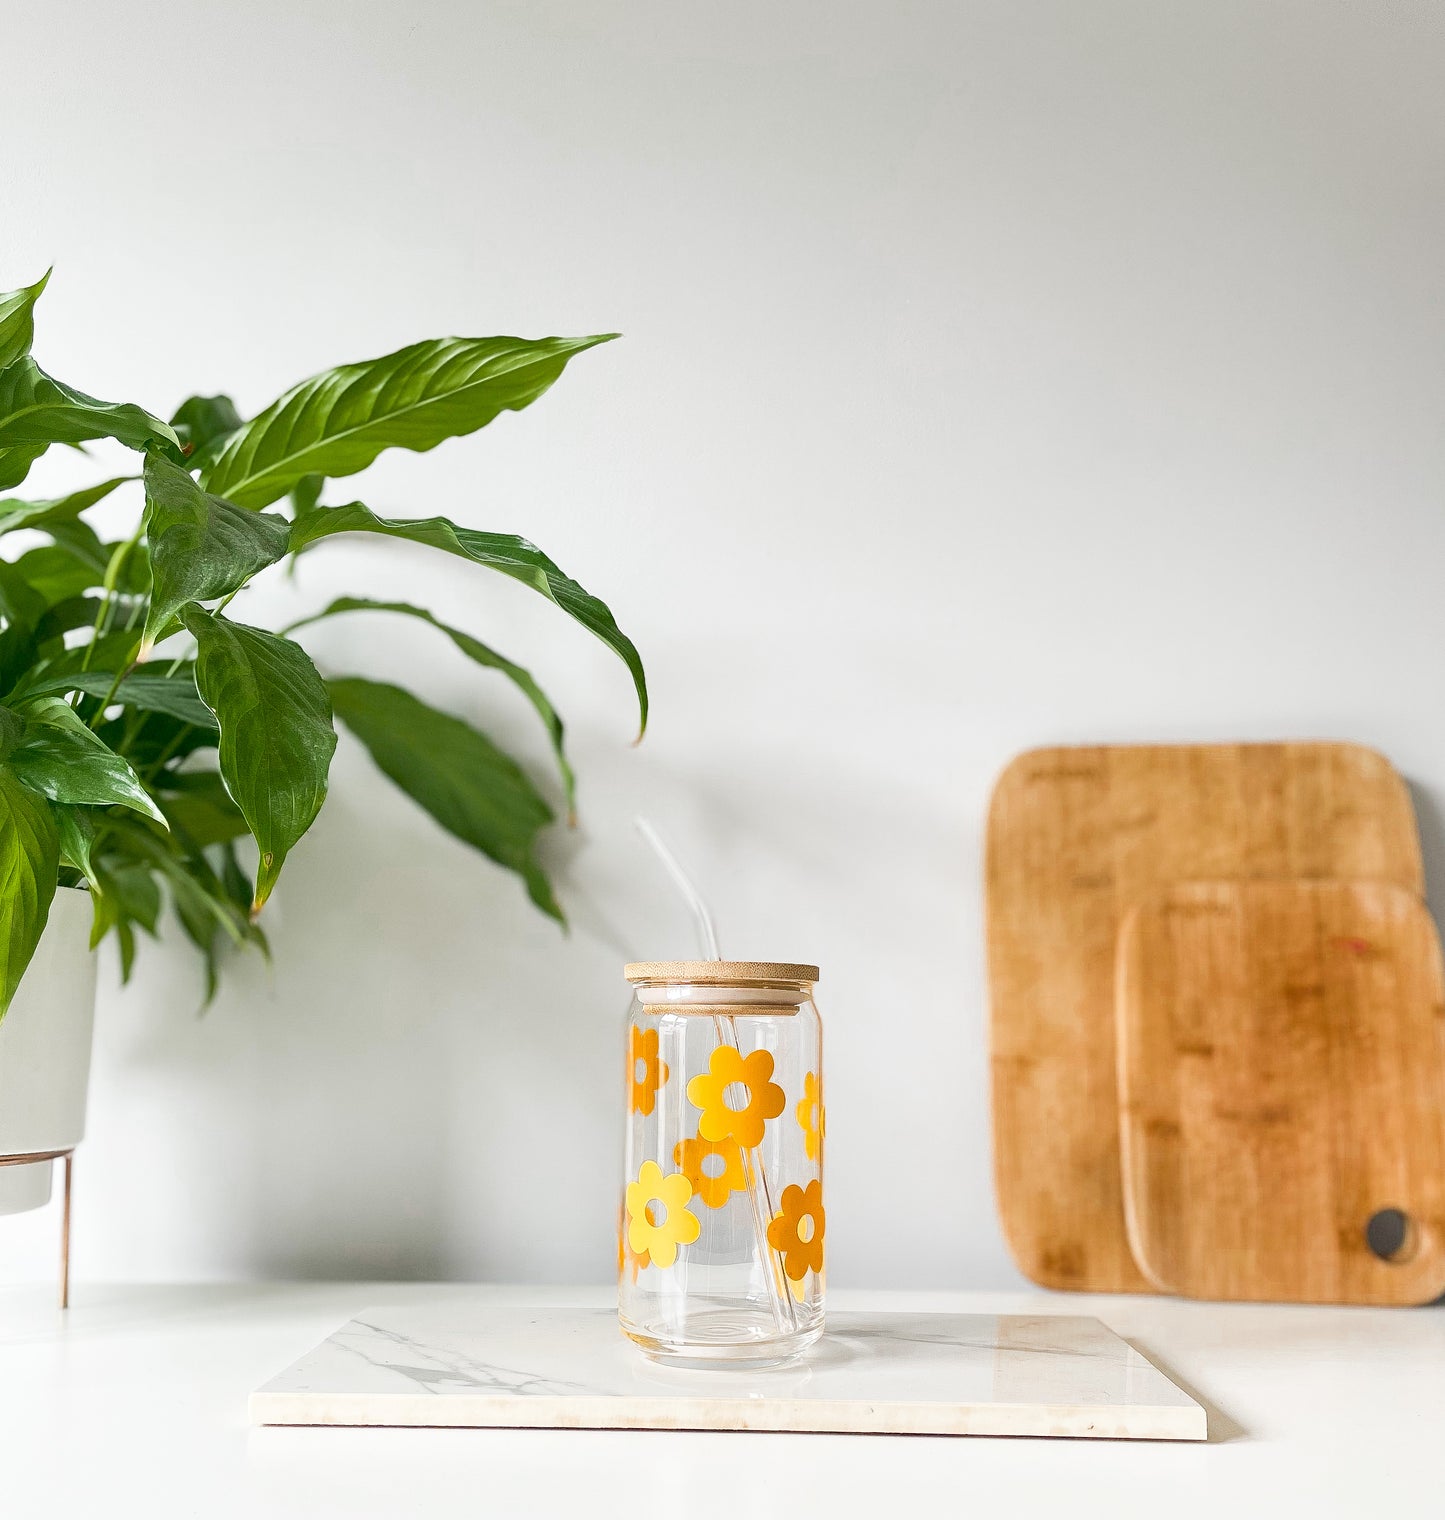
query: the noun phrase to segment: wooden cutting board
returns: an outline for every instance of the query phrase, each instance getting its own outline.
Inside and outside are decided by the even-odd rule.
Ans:
[[[995,788],[988,823],[986,871],[995,1183],[1005,1235],[1020,1269],[1045,1287],[1112,1292],[1152,1292],[1129,1252],[1122,1204],[1115,1074],[1114,962],[1118,928],[1127,909],[1163,884],[1190,879],[1337,877],[1389,881],[1420,895],[1424,875],[1412,807],[1403,781],[1380,754],[1351,744],[1287,744],[1057,748],[1031,751],[1012,761]]]
[[[1445,1293],[1445,975],[1433,920],[1416,895],[1386,883],[1331,882],[1191,883],[1164,888],[1125,917],[1118,952],[1118,1064],[1125,1211],[1134,1257],[1157,1288],[1195,1298],[1418,1305]],[[1381,1259],[1366,1241],[1370,1219],[1386,1210],[1404,1218],[1403,1243],[1394,1259]]]

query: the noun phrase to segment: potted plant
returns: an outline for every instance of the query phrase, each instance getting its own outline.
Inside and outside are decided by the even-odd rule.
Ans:
[[[49,278],[0,296],[0,492],[13,492],[47,449],[110,438],[136,451],[138,470],[50,500],[0,496],[0,536],[33,529],[44,541],[0,563],[0,1020],[16,999],[13,1022],[0,1023],[0,1155],[75,1143],[82,1117],[94,972],[85,948],[115,934],[124,978],[130,975],[138,931],[155,934],[164,897],[203,959],[209,1001],[226,947],[266,946],[260,915],[288,856],[324,805],[338,717],[387,776],[450,832],[520,877],[532,902],[561,922],[562,914],[534,847],[555,814],[526,772],[477,728],[392,684],[320,672],[294,635],[316,620],[368,609],[427,623],[480,667],[517,686],[545,724],[570,814],[575,792],[558,713],[527,669],[416,605],[345,596],[278,631],[240,621],[230,604],[252,579],[344,535],[379,535],[457,557],[528,584],[611,647],[630,671],[645,728],[648,702],[641,659],[606,607],[527,540],[434,518],[383,517],[359,500],[323,504],[325,482],[361,472],[386,448],[425,451],[534,402],[576,355],[617,335],[529,340],[508,337],[436,339],[312,376],[246,422],[226,396],[190,397],[167,423],[136,404],[100,401],[44,373],[31,356],[35,308]],[[109,542],[86,521],[89,509],[127,489],[138,498],[133,532]],[[0,1210],[45,1198],[23,1167],[0,1168]],[[22,1089],[71,1094],[25,1115],[11,1094]]]

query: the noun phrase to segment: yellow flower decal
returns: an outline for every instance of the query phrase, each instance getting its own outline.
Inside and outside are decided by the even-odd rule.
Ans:
[[[618,1269],[619,1279],[626,1268],[630,1266],[632,1283],[637,1282],[640,1271],[650,1265],[650,1257],[646,1251],[639,1253],[632,1250],[627,1238],[625,1206],[619,1206],[617,1238],[618,1250]]]
[[[659,1038],[657,1029],[640,1029],[634,1026],[629,1031],[628,1058],[632,1110],[645,1116],[653,1113],[658,1089],[668,1081],[669,1067],[659,1059]]]
[[[724,1205],[732,1192],[747,1189],[748,1183],[742,1151],[736,1140],[731,1139],[715,1142],[699,1138],[683,1140],[675,1147],[674,1160],[693,1187],[695,1195],[711,1209]],[[709,1170],[708,1163],[715,1157],[721,1166],[715,1170]]]
[[[821,1152],[821,1144],[826,1132],[826,1115],[822,1097],[821,1085],[816,1074],[810,1071],[804,1076],[804,1098],[796,1106],[796,1117],[804,1133],[805,1152],[809,1160],[817,1160]]]
[[[821,1273],[826,1220],[823,1206],[821,1180],[815,1179],[804,1188],[791,1184],[782,1191],[780,1211],[769,1224],[767,1234],[768,1244],[783,1256],[785,1276],[795,1282],[800,1281],[810,1269],[817,1273]]]
[[[687,1096],[702,1112],[697,1131],[702,1139],[717,1142],[732,1139],[749,1150],[762,1142],[766,1120],[779,1117],[787,1103],[783,1089],[771,1081],[774,1068],[773,1054],[762,1049],[745,1056],[731,1046],[719,1045],[711,1053],[709,1072],[696,1075],[688,1084]],[[733,1085],[747,1089],[746,1106],[736,1109],[728,1103],[727,1092]]]
[[[627,1245],[638,1254],[647,1253],[652,1264],[665,1270],[674,1264],[679,1246],[696,1241],[700,1232],[700,1221],[686,1206],[692,1197],[692,1188],[686,1176],[680,1173],[664,1176],[656,1162],[647,1161],[642,1164],[637,1181],[626,1187],[626,1211],[628,1216]]]

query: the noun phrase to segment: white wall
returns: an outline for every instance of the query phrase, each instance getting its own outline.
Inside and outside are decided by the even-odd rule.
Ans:
[[[7,17],[0,287],[58,268],[40,314],[41,362],[86,389],[167,409],[189,389],[229,388],[249,410],[312,370],[439,333],[624,331],[625,341],[584,356],[536,408],[426,456],[389,456],[364,485],[377,508],[529,533],[610,604],[647,656],[657,716],[635,752],[626,676],[606,651],[520,588],[395,547],[341,545],[308,560],[295,588],[251,597],[251,617],[280,617],[346,590],[417,599],[531,662],[569,718],[585,821],[548,847],[575,930],[565,939],[526,906],[515,883],[438,832],[343,739],[329,804],[277,893],[274,974],[242,962],[205,1019],[187,951],[147,945],[130,990],[104,965],[90,1138],[78,1160],[77,1278],[359,1275],[604,1280],[613,1263],[621,962],[693,952],[690,927],[629,830],[638,808],[658,821],[716,900],[729,953],[819,960],[829,1044],[832,1279],[929,1286],[1010,1282],[989,1183],[979,852],[989,782],[1012,752],[1045,741],[1340,735],[1383,747],[1417,785],[1436,885],[1442,855],[1445,402],[1445,20],[1432,3],[904,3],[287,0],[126,5],[47,3]],[[405,676],[546,763],[528,710],[422,630],[357,620],[318,631],[312,646],[330,669]],[[54,1214],[0,1220],[0,1277],[51,1271]]]

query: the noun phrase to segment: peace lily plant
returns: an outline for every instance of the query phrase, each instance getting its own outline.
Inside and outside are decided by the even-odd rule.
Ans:
[[[575,790],[558,715],[530,673],[469,634],[410,604],[345,596],[281,631],[251,626],[229,614],[230,601],[256,576],[339,535],[378,535],[428,547],[511,577],[541,593],[613,649],[631,672],[645,728],[648,701],[641,659],[606,607],[524,538],[463,527],[445,518],[384,518],[360,501],[322,505],[323,481],[360,473],[387,447],[424,451],[530,404],[558,378],[571,357],[616,335],[528,340],[506,337],[436,339],[310,377],[246,422],[226,396],[189,398],[167,423],[137,405],[102,402],[49,376],[31,358],[35,305],[49,279],[0,296],[0,491],[14,490],[48,448],[110,438],[138,453],[139,470],[48,501],[0,497],[0,535],[34,529],[47,540],[0,565],[0,1016],[8,1006],[43,932],[57,886],[89,886],[94,908],[93,944],[112,931],[128,977],[138,928],[154,934],[165,888],[181,926],[205,958],[209,998],[226,944],[266,946],[258,919],[287,857],[323,806],[339,717],[389,778],[448,830],[521,878],[533,903],[560,921],[562,915],[534,849],[554,813],[522,768],[478,729],[390,683],[321,673],[293,635],[305,624],[363,609],[425,621],[478,665],[514,683],[536,710],[548,732],[570,811]],[[107,542],[86,520],[87,511],[137,480],[140,517],[129,536]],[[254,878],[237,849],[249,837],[256,843]]]

